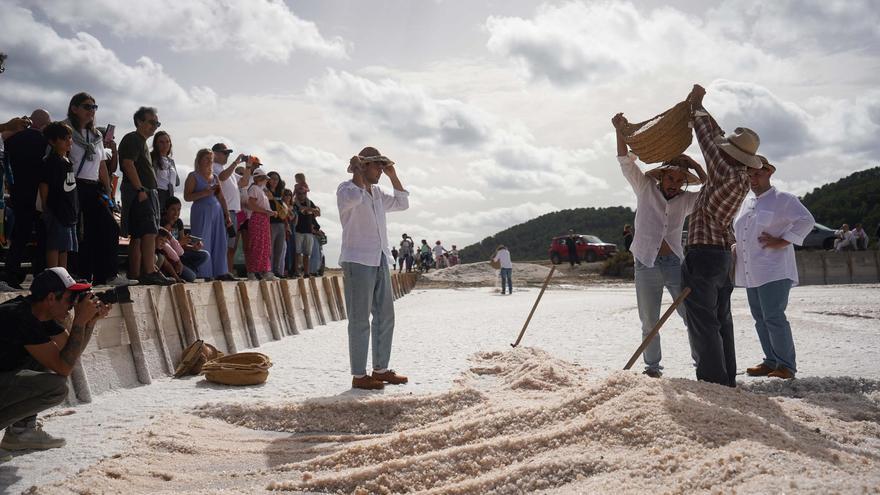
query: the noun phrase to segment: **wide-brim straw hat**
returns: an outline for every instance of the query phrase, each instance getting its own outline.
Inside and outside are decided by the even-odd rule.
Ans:
[[[702,183],[698,176],[697,176],[684,167],[679,165],[669,164],[667,163],[645,172],[645,175],[658,181],[658,183],[661,179],[661,176],[664,171],[678,171],[684,173],[686,177],[686,181],[688,185],[698,185]]]
[[[764,168],[768,169],[771,173],[771,174],[776,172],[776,167],[767,160],[767,158],[761,155],[755,155],[761,160],[762,164],[762,168]]]
[[[760,139],[757,133],[747,128],[739,127],[734,130],[733,134],[726,136],[719,136],[715,138],[717,146],[740,163],[749,167],[759,169],[763,167],[763,164],[756,154],[760,143]]]

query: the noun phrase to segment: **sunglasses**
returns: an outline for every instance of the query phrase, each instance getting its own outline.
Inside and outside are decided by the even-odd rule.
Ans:
[[[94,111],[98,109],[98,105],[96,104],[81,104],[80,107],[86,110]]]
[[[152,125],[157,128],[158,128],[161,126],[161,122],[157,120],[153,119],[155,120],[151,120],[145,121],[148,123]]]
[[[219,153],[228,154],[232,153],[233,150],[229,149],[225,149],[227,150],[219,150],[215,151],[215,153]]]

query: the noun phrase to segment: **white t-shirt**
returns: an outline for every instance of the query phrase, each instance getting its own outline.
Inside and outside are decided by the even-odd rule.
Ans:
[[[510,253],[507,249],[502,249],[497,252],[492,260],[500,262],[501,268],[512,268],[512,263]]]
[[[221,180],[221,189],[227,205],[227,210],[234,211],[239,211],[241,207],[239,198],[238,181],[241,177],[234,172],[225,180]],[[223,170],[229,166],[229,164],[224,165],[214,162],[212,166],[214,174],[219,177]]]
[[[264,187],[260,187],[255,184],[248,187],[248,198],[255,198],[259,206],[267,210],[271,209],[270,203]],[[252,216],[252,212],[249,208],[246,211],[248,219]]]
[[[169,157],[161,157],[162,162],[162,168],[156,168],[155,173],[157,184],[157,189],[162,190],[167,190],[172,189],[179,184],[179,181],[175,163],[173,159]]]
[[[435,258],[438,258],[442,256],[444,252],[444,247],[443,249],[442,245],[436,245],[436,243],[432,249]]]
[[[69,157],[71,163],[77,179],[91,180],[95,181],[99,180],[99,167],[101,161],[108,159],[108,156],[102,142],[100,141],[94,145],[96,150],[91,159],[82,160],[86,150],[74,141],[71,147]],[[73,131],[79,132],[89,141],[95,139],[96,133],[85,128],[83,131]],[[79,168],[82,161],[82,169]]]

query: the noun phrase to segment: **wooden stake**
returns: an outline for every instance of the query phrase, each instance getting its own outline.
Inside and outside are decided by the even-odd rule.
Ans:
[[[280,340],[282,336],[277,317],[277,314],[274,309],[274,304],[272,298],[268,281],[264,280],[259,280],[259,286],[267,313],[271,332],[274,340]]]
[[[216,301],[223,332],[226,342],[227,353],[234,354],[238,352],[231,326],[231,322],[225,298],[225,295],[222,281],[216,280],[212,282],[212,284]]]
[[[198,339],[193,322],[194,320],[184,284],[175,284],[171,286],[172,294],[176,302],[178,311],[180,315],[184,333],[185,340],[182,344],[182,348],[186,348]]]
[[[305,282],[303,278],[298,278],[297,282],[300,295],[303,306],[303,310],[305,317],[306,321],[306,325],[308,329],[313,329],[315,325],[312,318],[312,314],[310,306],[309,296],[307,291]]]
[[[173,375],[175,370],[167,345],[165,337],[159,316],[158,308],[156,303],[156,299],[153,295],[151,288],[147,288],[147,302],[150,308],[156,330],[157,337],[164,360],[166,366],[166,370],[169,375]]]
[[[687,297],[691,293],[691,289],[689,287],[685,287],[679,296],[667,310],[660,319],[648,335],[644,339],[623,369],[628,370],[630,369],[638,358],[644,351],[654,337],[659,331],[662,326],[676,309]]]
[[[256,331],[256,328],[247,288],[246,282],[241,281],[237,283],[238,291],[244,313],[248,331],[251,338],[251,345],[254,347],[260,347],[260,341]]]
[[[536,309],[553,274],[557,265],[552,265],[550,271],[543,284],[539,294],[533,306],[515,343],[510,344],[514,348],[518,346],[529,324]]]
[[[121,303],[120,306],[123,316],[127,333],[129,338],[130,348],[135,366],[136,374],[140,383],[147,385],[152,382],[137,324],[137,320],[134,313],[132,303]]]
[[[282,279],[279,284],[281,295],[282,303],[285,310],[286,316],[291,333],[291,335],[298,335],[299,331],[296,324],[295,317],[295,307],[292,300],[290,289],[289,280]]]

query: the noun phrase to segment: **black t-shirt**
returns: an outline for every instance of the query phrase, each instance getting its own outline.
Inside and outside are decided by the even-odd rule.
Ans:
[[[314,225],[316,223],[314,214],[305,214],[300,209],[301,205],[297,202],[295,205],[295,210],[298,216],[298,222],[295,229],[296,233],[305,233],[312,234]],[[311,200],[307,200],[307,204],[303,204],[302,207],[316,208],[316,205]]]
[[[43,158],[46,154],[48,144],[41,131],[29,128],[15,134],[4,141],[5,152],[9,160],[14,176],[15,185],[12,190],[23,188],[31,189],[35,192],[43,166]],[[24,205],[29,208],[33,208],[34,204]]]
[[[63,225],[75,225],[78,217],[78,200],[75,177],[72,164],[66,159],[53,152],[45,159],[43,170],[43,176],[39,182],[48,184],[47,206],[52,215]]]
[[[152,189],[157,189],[157,183],[155,174],[146,139],[136,131],[132,131],[125,135],[118,146],[118,154],[120,166],[125,159],[132,160],[143,188]],[[131,182],[128,174],[123,174],[123,182]]]
[[[64,327],[53,320],[42,322],[36,319],[31,312],[31,303],[29,299],[21,296],[0,304],[0,320],[3,324],[0,328],[0,371],[10,371],[18,369],[25,365],[31,356],[24,346],[44,344],[51,341],[51,337],[64,332]]]

